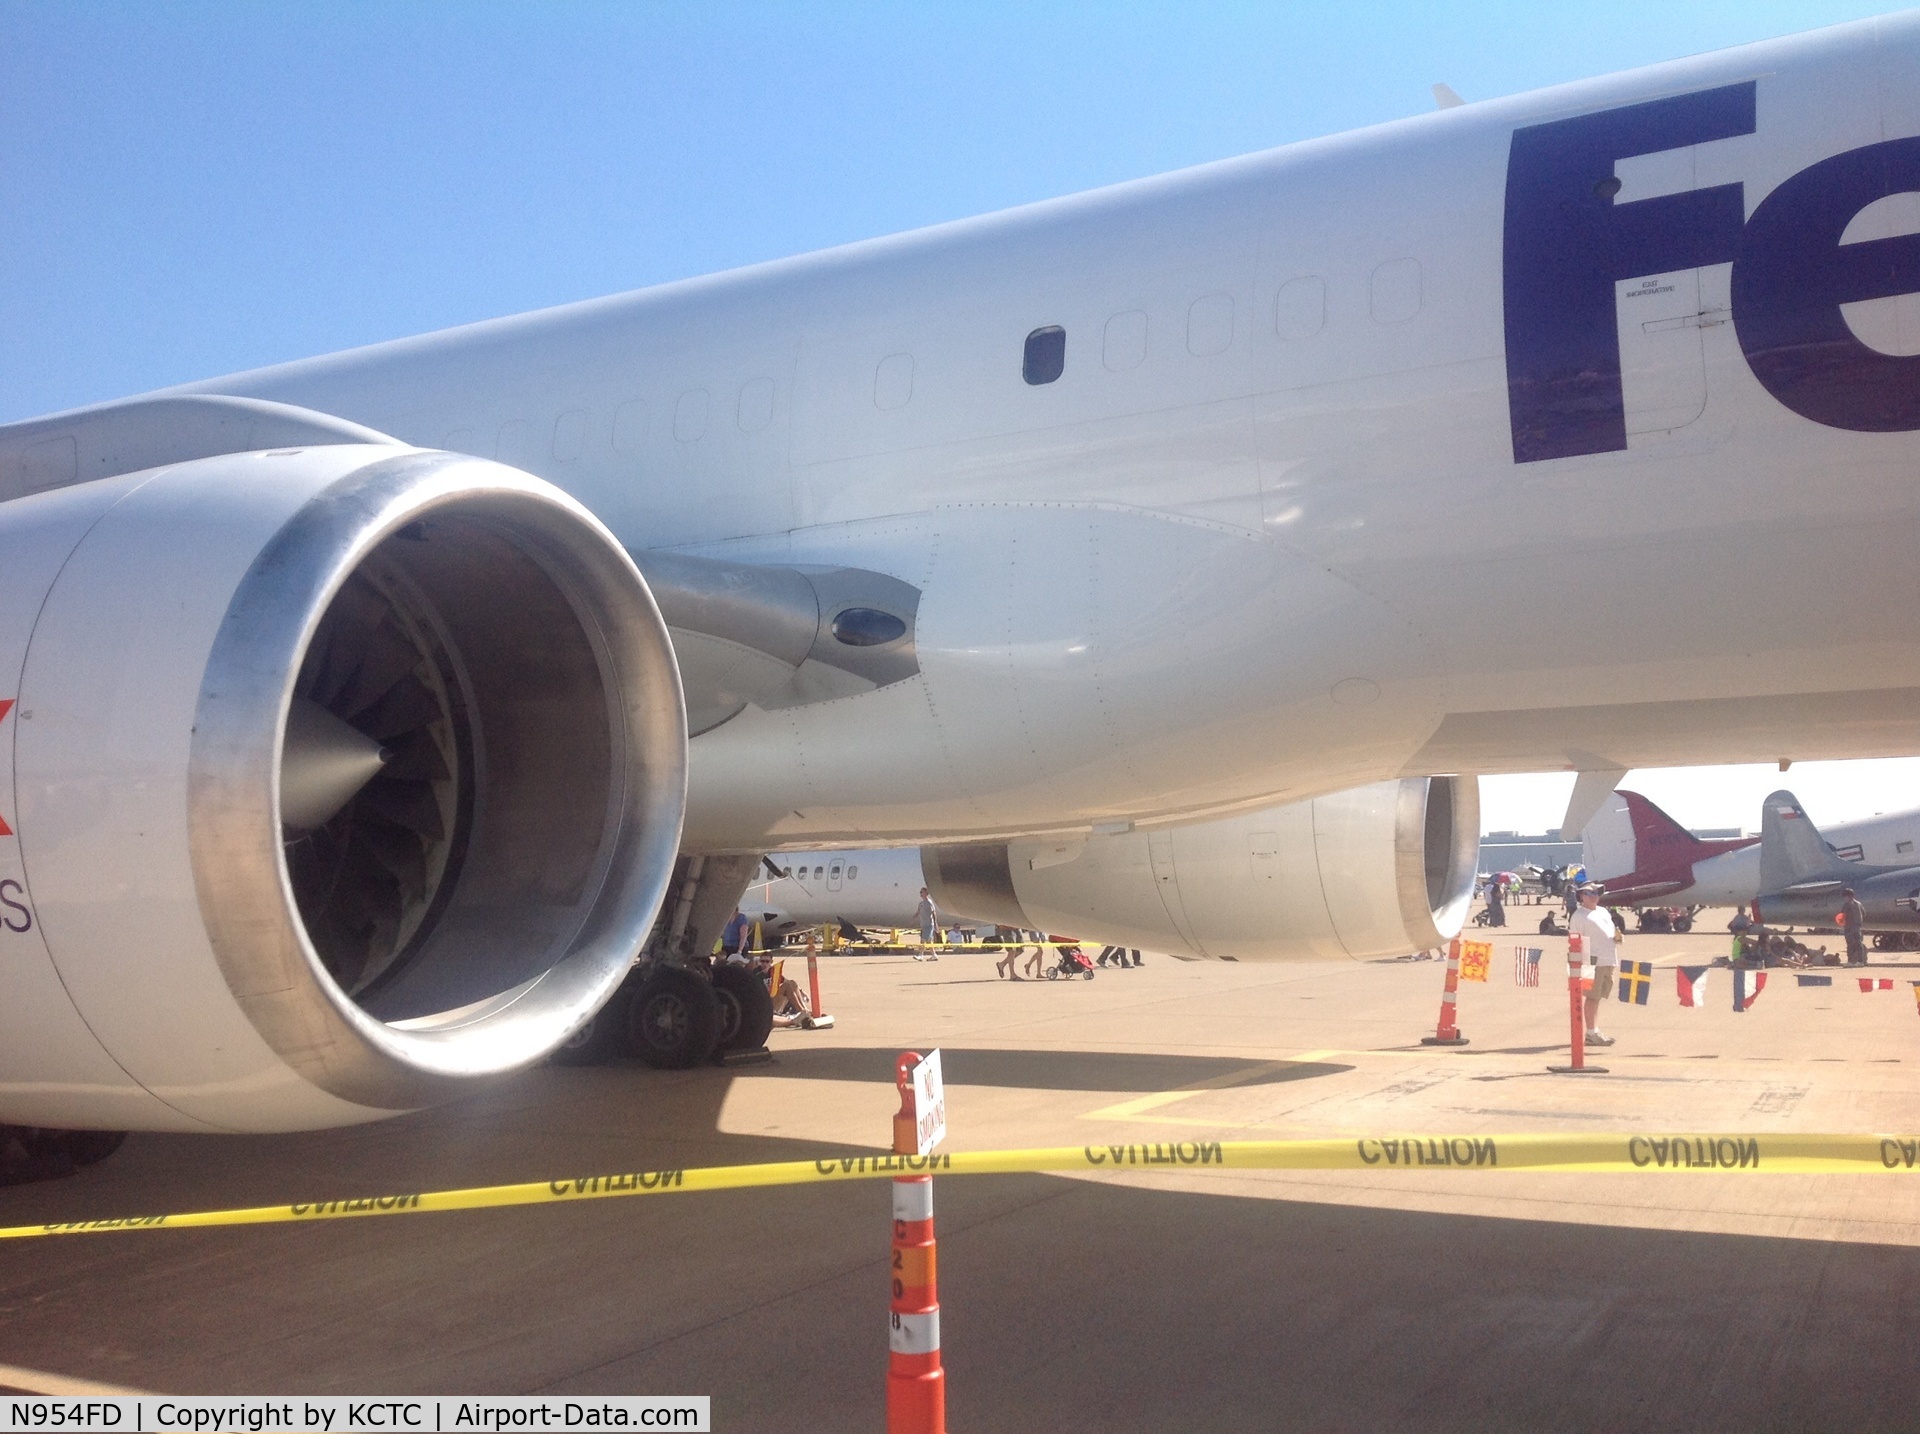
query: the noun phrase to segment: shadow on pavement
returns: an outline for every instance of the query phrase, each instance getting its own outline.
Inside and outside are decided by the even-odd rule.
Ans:
[[[1912,1428],[1910,1333],[1920,1319],[1920,1250],[1413,1212],[1015,1176],[938,1181],[942,1329],[952,1427],[967,1430],[1763,1430]],[[882,1427],[888,1190],[879,1182],[320,1225],[118,1235],[57,1251],[38,1243],[0,1253],[0,1324],[6,1361],[160,1391],[712,1393],[715,1428],[733,1431]]]

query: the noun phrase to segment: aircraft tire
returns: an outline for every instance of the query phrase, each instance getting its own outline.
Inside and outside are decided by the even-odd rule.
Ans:
[[[720,1005],[711,982],[699,974],[680,967],[660,966],[636,989],[626,1023],[628,1051],[658,1069],[686,1069],[707,1061],[716,1046],[721,1023]]]
[[[590,1020],[551,1053],[550,1064],[572,1067],[600,1064],[620,1053],[627,1036],[628,1013],[632,999],[635,982],[630,976]]]
[[[716,1049],[722,1051],[749,1051],[763,1048],[773,1027],[773,1003],[765,979],[750,968],[722,964],[714,971],[713,984],[722,1015]]]

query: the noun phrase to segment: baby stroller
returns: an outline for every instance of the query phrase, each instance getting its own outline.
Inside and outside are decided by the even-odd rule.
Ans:
[[[1090,981],[1096,974],[1092,961],[1077,944],[1065,943],[1057,948],[1058,960],[1055,965],[1046,969],[1045,976],[1049,981],[1081,975]],[[1057,941],[1061,938],[1049,938]]]

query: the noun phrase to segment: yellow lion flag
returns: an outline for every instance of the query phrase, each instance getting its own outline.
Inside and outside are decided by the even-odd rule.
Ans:
[[[1461,980],[1487,982],[1491,962],[1492,942],[1465,941],[1461,946],[1459,975]]]

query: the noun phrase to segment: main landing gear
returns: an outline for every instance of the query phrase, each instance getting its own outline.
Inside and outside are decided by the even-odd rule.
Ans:
[[[765,979],[750,968],[721,964],[709,970],[699,963],[685,966],[659,963],[643,974],[638,968],[600,1011],[550,1057],[554,1064],[572,1066],[598,1064],[620,1055],[631,1055],[658,1069],[688,1069],[718,1058],[762,1049],[773,1027],[774,1007]]]

